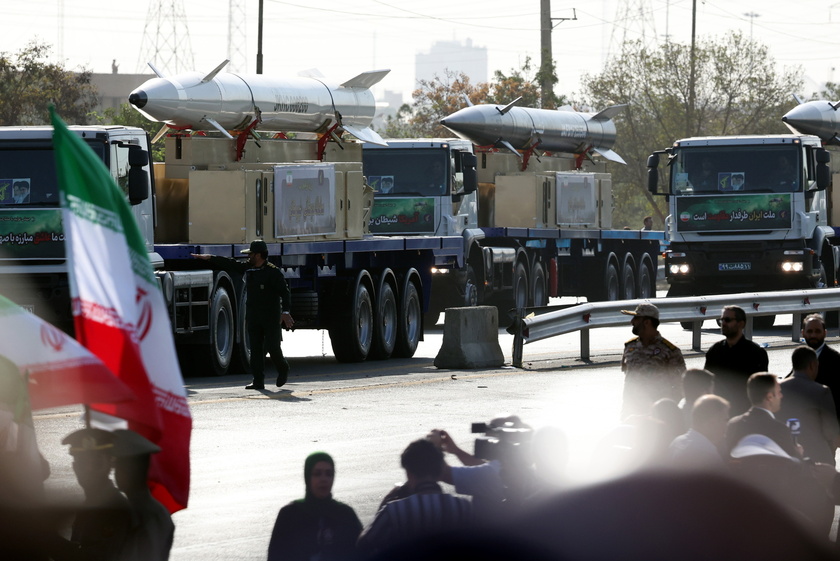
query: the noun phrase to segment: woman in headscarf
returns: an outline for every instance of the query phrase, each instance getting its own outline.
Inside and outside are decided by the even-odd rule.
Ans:
[[[315,452],[306,458],[304,468],[306,493],[304,498],[289,503],[280,510],[273,530],[268,552],[268,561],[332,561],[343,560],[353,557],[356,541],[362,529],[362,525],[357,515],[351,507],[332,498],[332,488],[335,476],[335,468],[333,458],[324,452]]]

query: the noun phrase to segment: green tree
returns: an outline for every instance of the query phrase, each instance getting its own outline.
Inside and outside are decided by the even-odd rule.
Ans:
[[[0,125],[40,125],[49,123],[48,107],[52,103],[65,121],[72,124],[87,124],[87,115],[97,104],[97,91],[91,82],[92,72],[84,69],[73,71],[65,69],[62,65],[48,62],[51,47],[37,42],[31,42],[13,55],[6,52],[0,52]]]
[[[151,121],[144,116],[129,104],[125,103],[116,108],[107,108],[101,113],[94,112],[90,114],[90,122],[102,125],[117,125],[130,126],[142,128],[150,135],[150,139],[155,136],[163,125],[162,123]],[[164,161],[164,152],[165,140],[163,136],[162,138],[153,144],[151,157],[153,161],[160,162]]]
[[[521,69],[511,69],[510,73],[506,74],[501,71],[496,70],[490,86],[491,96],[485,103],[491,103],[506,105],[518,97],[523,97],[517,105],[521,107],[553,109],[567,102],[565,96],[557,96],[553,91],[550,96],[550,104],[545,107],[541,106],[541,92],[539,78],[539,72],[534,73],[534,69],[530,57],[527,56]]]
[[[665,199],[653,197],[647,190],[646,158],[652,152],[669,146],[677,139],[690,136],[787,133],[780,117],[790,108],[790,94],[802,88],[802,69],[779,72],[766,46],[735,33],[722,39],[699,39],[695,49],[695,82],[691,84],[691,46],[673,42],[649,48],[638,42],[626,43],[620,55],[608,61],[601,74],[584,76],[582,81],[585,103],[599,110],[616,103],[629,104],[616,119],[617,138],[614,148],[627,162],[628,166],[612,166],[615,226],[639,227],[643,216],[650,214],[658,217],[658,224],[663,223],[666,212]]]
[[[473,102],[483,103],[488,96],[490,84],[482,83],[475,85],[471,84],[468,76],[462,72],[458,73],[445,68],[442,76],[437,74],[432,80],[419,80],[420,87],[413,92],[412,116],[407,120],[411,126],[412,136],[423,137],[450,137],[452,133],[439,124],[440,120],[466,106],[465,96]]]

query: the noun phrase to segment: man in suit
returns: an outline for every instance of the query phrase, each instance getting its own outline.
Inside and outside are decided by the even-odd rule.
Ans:
[[[779,413],[779,420],[787,423],[792,430],[795,439],[804,449],[804,455],[813,461],[835,465],[835,442],[840,432],[836,415],[835,404],[829,388],[814,381],[818,373],[819,363],[815,350],[803,345],[795,349],[792,354],[793,375],[781,382],[781,388],[785,397]]]
[[[818,374],[815,381],[828,387],[831,391],[837,412],[838,423],[840,420],[840,353],[826,344],[826,330],[824,318],[819,314],[811,314],[803,319],[801,334],[806,344],[816,352],[819,362]]]
[[[795,444],[788,426],[776,419],[775,415],[781,408],[783,394],[777,378],[774,374],[766,372],[759,372],[751,375],[747,382],[747,393],[752,406],[747,412],[730,419],[726,431],[726,448],[728,455],[743,437],[752,434],[762,434],[776,442],[790,457],[801,458],[801,447]]]

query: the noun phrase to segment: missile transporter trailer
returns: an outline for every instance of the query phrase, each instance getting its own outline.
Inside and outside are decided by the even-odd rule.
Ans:
[[[706,137],[677,140],[671,148],[653,154],[648,158],[649,189],[653,194],[665,196],[670,207],[665,230],[670,246],[665,255],[665,273],[670,286],[668,296],[687,296],[836,286],[840,256],[835,229],[829,224],[840,224],[831,205],[829,154],[816,136],[790,135]],[[659,190],[659,154],[667,155],[670,170],[664,191]],[[773,326],[774,316],[755,318],[762,327]]]
[[[282,268],[292,292],[291,311],[297,328],[328,329],[336,359],[346,361],[412,356],[422,335],[422,311],[430,296],[432,267],[456,267],[462,259],[462,241],[456,237],[415,238],[370,236],[366,231],[373,196],[362,175],[360,144],[354,142],[334,143],[315,140],[251,139],[237,149],[235,142],[223,137],[174,135],[166,138],[166,163],[148,164],[148,137],[143,130],[124,127],[71,127],[90,143],[125,191],[142,231],[168,306],[175,341],[185,371],[225,373],[230,369],[247,370],[249,355],[244,304],[247,298],[241,277],[208,269],[206,262],[191,258],[191,252],[238,258],[253,238],[267,241],[271,261]],[[0,169],[5,177],[30,180],[32,196],[26,204],[15,204],[10,194],[0,201],[0,220],[5,226],[2,233],[4,295],[14,285],[22,288],[14,300],[72,332],[72,322],[50,128],[33,129],[0,129]]]
[[[458,236],[463,243],[464,266],[434,269],[432,297],[426,317],[428,325],[434,323],[445,307],[491,304],[499,307],[504,322],[510,309],[547,306],[549,297],[584,296],[591,300],[610,300],[654,297],[656,268],[663,232],[612,229],[611,180],[603,166],[568,155],[545,155],[524,160],[515,154],[490,148],[476,148],[469,141],[458,139],[390,139],[387,147],[364,145],[365,174],[375,193],[370,229],[376,234],[400,236]]]

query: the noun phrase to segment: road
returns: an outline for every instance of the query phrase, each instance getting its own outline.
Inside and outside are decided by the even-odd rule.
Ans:
[[[338,466],[334,496],[354,507],[364,524],[370,521],[384,493],[403,478],[398,456],[409,441],[424,436],[430,428],[446,428],[463,448],[472,449],[471,423],[485,421],[502,412],[516,413],[536,428],[551,425],[563,428],[570,438],[570,480],[581,483],[606,476],[610,466],[593,466],[590,460],[594,444],[616,425],[623,380],[616,363],[624,341],[631,336],[628,327],[600,329],[593,339],[592,363],[584,364],[578,358],[576,333],[525,347],[525,369],[503,368],[478,371],[440,371],[432,365],[443,338],[440,330],[429,333],[413,359],[347,365],[335,363],[329,351],[329,339],[316,332],[289,333],[284,343],[293,370],[288,385],[281,390],[272,387],[264,392],[245,392],[246,377],[192,378],[186,382],[193,419],[191,499],[189,508],[174,515],[176,534],[172,559],[264,559],[276,512],[284,504],[303,495],[302,461],[311,451],[324,450],[333,455]],[[41,448],[53,468],[47,487],[57,494],[79,497],[66,448],[58,444],[63,436],[81,426],[78,407],[37,413],[35,422]],[[768,345],[772,372],[788,372],[790,350],[789,325],[757,334],[755,340]],[[661,333],[687,351],[692,335],[675,325],[662,325]],[[704,332],[704,349],[719,338],[717,328],[709,321]],[[500,330],[500,342],[509,365],[513,338]],[[703,354],[686,352],[688,367],[703,367]]]

